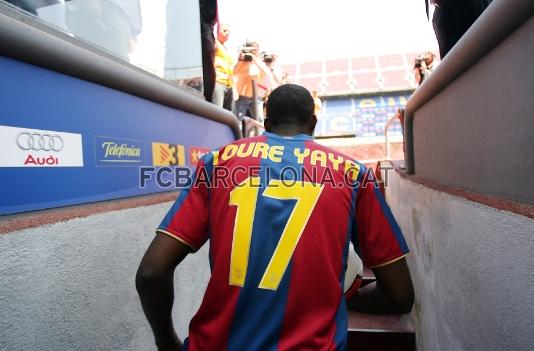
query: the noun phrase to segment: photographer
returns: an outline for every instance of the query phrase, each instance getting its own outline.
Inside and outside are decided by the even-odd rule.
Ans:
[[[239,97],[236,103],[236,115],[240,121],[245,116],[250,116],[257,119],[256,112],[261,110],[257,107],[262,101],[254,101],[253,81],[259,83],[266,77],[271,76],[271,72],[264,62],[258,57],[259,49],[258,42],[247,40],[244,46],[240,48],[238,62],[234,69],[235,88]]]
[[[282,69],[276,63],[278,55],[271,52],[266,51],[261,54],[262,60],[270,71],[270,75],[266,76],[262,83],[266,87],[267,91],[271,91],[280,85],[284,84],[284,73]]]
[[[424,80],[428,78],[434,69],[436,65],[435,60],[436,55],[428,50],[424,55],[420,55],[416,57],[414,64],[414,71],[415,79],[419,86],[423,83]]]

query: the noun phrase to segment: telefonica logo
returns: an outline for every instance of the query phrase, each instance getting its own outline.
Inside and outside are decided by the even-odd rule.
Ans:
[[[105,154],[104,157],[116,157],[120,158],[124,156],[127,157],[141,157],[141,147],[130,146],[124,143],[120,145],[114,142],[109,141],[103,143],[102,146],[105,150]]]
[[[142,165],[145,161],[145,145],[143,141],[118,138],[95,136],[95,148],[96,164],[99,166],[107,166],[111,165],[118,166],[134,166]]]

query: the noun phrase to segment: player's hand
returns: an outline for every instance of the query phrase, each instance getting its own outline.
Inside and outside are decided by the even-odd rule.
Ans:
[[[178,338],[175,332],[173,330],[173,336],[164,340],[157,340],[156,342],[158,349],[158,351],[178,351],[182,350],[183,346],[183,345],[182,341]]]
[[[179,340],[175,340],[177,341],[172,344],[163,345],[159,346],[158,344],[158,351],[181,351],[183,347],[183,343]]]

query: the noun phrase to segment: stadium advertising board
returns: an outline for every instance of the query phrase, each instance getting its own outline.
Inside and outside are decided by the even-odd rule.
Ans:
[[[141,187],[139,177],[141,167],[183,166],[192,169],[202,155],[211,150],[234,140],[233,133],[228,126],[111,89],[34,66],[0,57],[0,85],[7,88],[0,91],[0,214],[8,214],[173,190],[159,187],[155,182],[148,182]]]
[[[318,118],[318,123],[316,128],[315,135],[321,137],[350,136],[365,137],[384,136],[384,127],[389,118],[395,114],[398,108],[405,107],[409,95],[387,95],[385,96],[374,96],[362,98],[356,98],[326,99],[323,103],[323,108]],[[399,122],[395,122],[389,131],[393,134],[400,134],[401,130]]]

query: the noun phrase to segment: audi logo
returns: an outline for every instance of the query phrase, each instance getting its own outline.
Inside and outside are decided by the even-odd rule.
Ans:
[[[53,151],[58,152],[62,150],[64,146],[64,142],[61,136],[57,135],[46,134],[42,134],[35,132],[22,132],[18,134],[16,141],[18,147],[23,150],[44,151]]]

